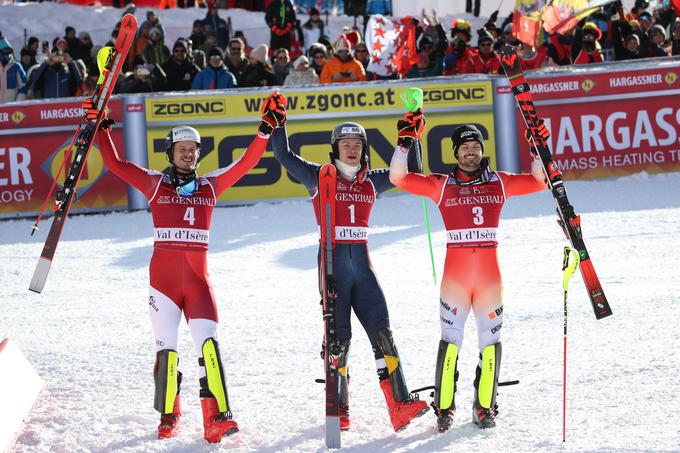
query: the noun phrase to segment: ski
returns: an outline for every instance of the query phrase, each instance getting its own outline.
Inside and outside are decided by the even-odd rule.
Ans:
[[[530,87],[526,81],[520,63],[520,58],[513,46],[505,45],[499,51],[499,55],[502,66],[509,81],[514,95],[532,139],[534,151],[539,155],[547,178],[549,187],[557,205],[558,221],[574,249],[578,252],[580,260],[579,267],[597,320],[609,316],[612,312],[586,248],[582,234],[580,216],[576,214],[568,199],[561,172],[553,159],[547,141],[538,135],[537,130],[540,125],[540,118],[536,111],[531,93]]]
[[[334,280],[333,256],[335,241],[335,216],[336,168],[330,164],[326,164],[320,169],[318,186],[319,194],[319,219],[321,240],[320,267],[320,287],[322,295],[322,309],[324,324],[324,351],[325,393],[326,418],[325,429],[326,447],[331,448],[341,448],[340,432],[340,381],[338,368],[340,352],[337,341],[335,304],[337,295]]]
[[[55,191],[55,214],[49,232],[36,268],[29,286],[29,290],[39,293],[43,290],[59,240],[75,194],[77,185],[85,167],[85,162],[100,123],[106,113],[106,107],[135,36],[137,25],[136,17],[130,13],[123,17],[114,48],[106,47],[101,49],[97,57],[100,64],[100,75],[92,101],[100,113],[96,118],[88,119],[84,115],[80,122],[69,150],[65,156],[65,160],[73,156],[61,190]],[[47,197],[51,197],[51,190]],[[38,228],[36,223],[34,230]]]

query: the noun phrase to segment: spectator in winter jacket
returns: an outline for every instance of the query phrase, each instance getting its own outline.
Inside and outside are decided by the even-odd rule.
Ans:
[[[262,44],[251,51],[249,58],[249,63],[242,77],[243,83],[241,86],[253,87],[272,86],[277,84],[276,78],[273,72],[271,65],[267,63],[267,56],[269,52],[268,46],[266,44]]]
[[[673,56],[680,55],[680,18],[676,18],[673,22],[670,27],[671,33],[671,50]]]
[[[569,65],[572,63],[572,44],[574,40],[572,29],[564,34],[559,34],[555,33],[550,35],[550,43],[548,50],[549,61],[553,64],[558,66]]]
[[[249,45],[247,40],[242,30],[238,30],[234,32],[234,38],[237,38],[241,40],[243,44],[243,52],[246,58],[248,58],[250,54],[250,52],[254,49]]]
[[[501,70],[500,60],[497,55],[493,50],[494,40],[493,36],[487,31],[482,29],[478,37],[478,52],[469,56],[465,64],[464,74],[465,73],[499,74]]]
[[[171,57],[169,49],[164,45],[162,32],[156,28],[152,28],[149,33],[149,38],[147,46],[144,51],[143,56],[146,63],[162,65],[164,63]]]
[[[224,56],[222,51],[218,47],[214,47],[207,56],[208,63],[207,67],[198,74],[194,79],[192,85],[192,89],[197,90],[203,90],[226,89],[237,86],[237,81],[233,74],[229,72],[224,64]]]
[[[322,72],[324,66],[327,60],[327,51],[324,45],[319,43],[315,43],[310,49],[309,54],[310,59],[311,57],[311,62],[310,66],[319,77]]]
[[[206,38],[204,25],[202,20],[195,20],[193,24],[192,33],[190,37],[196,48],[200,48],[204,45]]]
[[[65,29],[65,34],[63,38],[65,40],[66,46],[63,50],[68,50],[71,55],[77,53],[77,49],[79,44],[75,28],[71,26],[67,26]]]
[[[162,69],[166,76],[166,82],[165,91],[186,91],[190,89],[194,78],[199,71],[198,67],[188,59],[186,43],[178,39],[173,47],[173,56],[161,66]]]
[[[520,43],[518,50],[522,70],[525,71],[535,69],[539,69],[546,66],[548,61],[547,48],[543,46],[535,47]]]
[[[230,37],[230,18],[228,22],[219,17],[216,3],[213,0],[208,2],[209,7],[206,16],[203,20],[204,29],[207,37],[207,33],[214,33],[217,39],[217,45],[222,49],[226,48],[228,42]]]
[[[437,68],[431,63],[429,55],[427,51],[421,50],[418,54],[418,63],[412,65],[411,69],[406,74],[405,78],[419,78],[436,76],[442,74],[442,67]]]
[[[310,67],[308,58],[304,55],[297,58],[293,64],[293,68],[285,79],[284,84],[286,86],[310,85],[319,83],[319,77]]]
[[[361,63],[352,56],[351,51],[350,43],[346,36],[341,35],[335,43],[335,53],[324,65],[320,78],[320,83],[340,83],[360,81],[366,81],[365,71]]]
[[[305,51],[308,51],[312,44],[316,43],[324,33],[324,22],[321,20],[319,10],[313,6],[309,12],[310,18],[302,26],[302,30],[304,41],[304,47]]]
[[[633,33],[631,27],[627,21],[616,20],[612,22],[612,38],[615,60],[626,60],[644,58],[644,56],[640,51],[640,46],[641,42],[639,36]]]
[[[193,51],[193,61],[196,66],[201,70],[205,69],[207,66],[207,59],[206,55],[202,50],[198,49]]]
[[[166,37],[166,34],[163,26],[159,18],[153,10],[148,10],[146,14],[146,21],[143,22],[141,28],[147,28],[147,24],[149,29],[156,28],[161,34],[161,41],[164,41]]]
[[[277,49],[274,55],[275,61],[274,59],[273,69],[278,85],[283,85],[284,82],[291,69],[291,65],[289,53],[287,49]]]
[[[228,69],[236,78],[238,86],[242,86],[243,84],[242,78],[245,71],[249,64],[248,58],[246,58],[244,51],[244,42],[239,38],[232,38],[229,43],[227,50],[228,54],[225,59],[225,63]]]
[[[453,19],[451,23],[450,33],[452,38],[444,59],[444,75],[453,75],[465,73],[466,61],[476,52],[470,47],[471,35],[471,24],[463,19]]]
[[[647,57],[663,57],[671,55],[670,50],[666,43],[667,39],[665,29],[660,25],[655,25],[649,30],[648,34],[649,38],[646,44],[646,53]]]
[[[77,88],[81,85],[82,81],[81,75],[75,63],[69,55],[59,48],[55,46],[48,57],[47,61],[43,62],[33,75],[28,87],[28,98],[56,98],[71,97],[75,95]]]
[[[273,49],[284,48],[290,50],[291,46],[291,33],[296,22],[296,18],[293,4],[288,0],[273,0],[267,8],[265,16],[265,21],[270,30],[270,47]]]
[[[602,31],[592,22],[586,22],[582,29],[577,27],[574,34],[574,38],[572,48],[573,63],[577,65],[603,62],[604,58],[601,52],[599,41],[602,37]]]
[[[20,63],[14,60],[13,49],[8,40],[4,38],[0,38],[0,103],[12,102],[16,100],[21,100],[25,97],[27,78],[26,73]]]

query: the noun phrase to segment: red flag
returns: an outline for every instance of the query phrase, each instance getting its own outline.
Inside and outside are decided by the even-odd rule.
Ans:
[[[541,17],[541,11],[544,4],[544,0],[517,0],[515,4],[515,9],[513,15],[513,31],[516,38],[523,43],[530,46],[537,46],[541,41],[540,29]]]
[[[680,0],[671,0],[671,3],[676,13],[676,16],[680,17]]]
[[[368,51],[371,59],[368,65],[367,70],[381,76],[390,76],[398,73],[405,75],[418,60],[415,39],[415,27],[409,15],[399,21],[389,19],[380,15],[371,15],[368,23],[365,38]]]

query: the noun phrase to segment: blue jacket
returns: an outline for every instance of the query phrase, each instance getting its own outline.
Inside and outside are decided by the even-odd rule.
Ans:
[[[208,65],[207,67],[197,74],[192,83],[192,90],[203,90],[222,89],[236,87],[237,83],[234,75],[226,69],[227,68],[223,65],[216,70],[212,66]]]
[[[11,56],[9,62],[5,65],[0,64],[0,103],[11,102],[17,100],[21,100],[24,96],[27,89],[26,85],[27,79],[26,73],[20,63],[15,61]]]
[[[82,84],[82,77],[75,63],[72,60],[68,65],[62,64],[56,69],[45,62],[39,67],[33,75],[28,87],[29,91],[40,91],[42,94],[41,98],[61,98],[74,96],[77,88]]]

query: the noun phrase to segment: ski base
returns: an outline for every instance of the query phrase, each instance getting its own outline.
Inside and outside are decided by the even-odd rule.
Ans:
[[[40,257],[29,286],[29,290],[37,293],[41,293],[44,288],[51,265],[52,260]]]
[[[326,438],[326,444],[327,448],[341,448],[341,439],[340,420],[339,416],[326,416],[326,424],[325,428]]]

